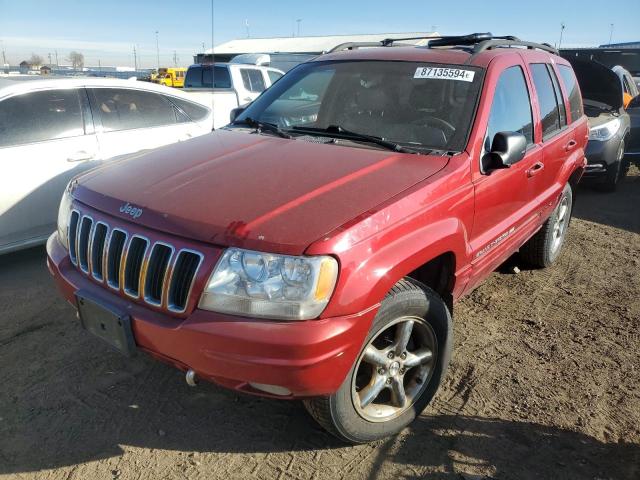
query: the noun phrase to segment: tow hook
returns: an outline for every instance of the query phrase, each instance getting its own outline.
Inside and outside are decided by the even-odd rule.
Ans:
[[[198,383],[197,384],[197,379],[195,371],[193,369],[189,369],[186,373],[185,378],[186,383],[191,387],[196,387]]]

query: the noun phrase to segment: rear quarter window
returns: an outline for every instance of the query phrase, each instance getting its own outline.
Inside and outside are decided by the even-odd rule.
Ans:
[[[202,106],[186,100],[181,99],[174,97],[170,97],[170,101],[186,114],[189,119],[193,121],[199,121],[205,118],[209,113],[208,109]]]
[[[582,117],[583,113],[583,106],[577,81],[572,68],[565,65],[558,65],[558,70],[564,84],[566,92],[568,93],[571,116],[571,123]]]

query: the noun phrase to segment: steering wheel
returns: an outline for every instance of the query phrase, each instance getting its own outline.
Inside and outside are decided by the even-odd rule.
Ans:
[[[434,127],[442,131],[447,141],[451,138],[457,129],[450,123],[444,120],[437,117],[433,117],[429,116],[415,120],[411,122],[412,125],[425,126],[429,126]]]

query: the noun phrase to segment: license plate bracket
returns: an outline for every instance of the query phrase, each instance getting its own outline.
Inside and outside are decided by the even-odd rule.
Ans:
[[[136,347],[131,324],[131,317],[127,314],[119,310],[115,307],[97,298],[91,296],[79,290],[76,294],[78,311],[82,327],[128,357],[133,356],[136,351]]]

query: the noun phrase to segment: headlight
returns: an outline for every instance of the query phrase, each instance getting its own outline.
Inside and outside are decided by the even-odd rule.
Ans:
[[[57,226],[58,237],[60,241],[65,247],[67,249],[69,248],[68,237],[68,233],[70,217],[72,205],[72,198],[69,186],[67,186],[62,196],[59,208]]]
[[[614,119],[596,127],[591,128],[589,132],[589,140],[606,141],[612,138],[618,131],[621,125],[621,122],[619,118]]]
[[[338,270],[337,260],[328,256],[291,256],[262,253],[234,248],[230,248],[223,255],[216,266],[201,299],[199,307],[206,310],[244,316],[289,320],[305,320],[315,318],[320,315],[328,303],[335,286]]]

